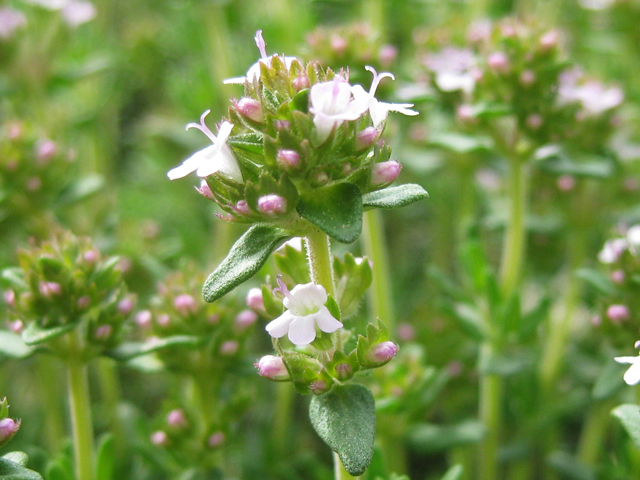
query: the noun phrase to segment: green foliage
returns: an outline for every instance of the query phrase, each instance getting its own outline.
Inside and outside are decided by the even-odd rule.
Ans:
[[[28,456],[21,452],[13,452],[0,457],[0,480],[42,480],[42,476],[38,473],[27,468]]]
[[[367,258],[361,258],[358,262],[352,254],[346,253],[342,262],[335,256],[333,264],[336,288],[336,294],[341,314],[345,319],[355,314],[363,296],[371,284],[372,280],[372,272],[370,264]]]
[[[622,404],[612,410],[611,414],[618,419],[630,437],[637,449],[640,449],[640,410],[637,404]]]
[[[363,195],[363,204],[364,208],[376,208],[389,209],[403,207],[420,200],[428,198],[428,193],[420,185],[414,184],[405,184],[394,187],[390,187]]]

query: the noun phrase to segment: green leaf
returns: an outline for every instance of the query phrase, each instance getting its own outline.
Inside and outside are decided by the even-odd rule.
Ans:
[[[157,338],[146,342],[134,342],[124,343],[110,351],[106,352],[106,355],[119,361],[127,361],[137,357],[149,354],[165,348],[185,346],[192,347],[200,345],[204,339],[196,336],[186,335],[176,335],[160,339]]]
[[[592,392],[593,398],[600,401],[611,397],[621,390],[624,385],[623,376],[620,371],[623,366],[613,361],[605,363],[594,385]]]
[[[335,276],[336,290],[336,295],[340,309],[343,318],[347,318],[355,314],[364,294],[371,284],[372,280],[372,272],[370,264],[367,258],[362,259],[358,264],[355,258],[351,253],[346,253],[343,261],[335,257],[333,263]]]
[[[566,452],[556,451],[549,455],[547,462],[552,469],[561,474],[562,478],[566,478],[568,480],[596,480],[597,476],[593,468],[581,462],[576,458]]]
[[[454,304],[447,302],[443,302],[441,306],[442,310],[448,313],[456,320],[463,331],[473,339],[479,342],[483,340],[486,336],[485,329],[482,319],[481,313],[471,304],[463,302],[459,302]]]
[[[493,147],[493,142],[490,138],[467,135],[458,133],[434,133],[429,140],[430,145],[437,146],[455,153],[462,154],[486,151],[490,151]]]
[[[356,384],[336,385],[330,392],[312,398],[309,411],[312,425],[318,434],[332,450],[337,453],[347,472],[353,476],[363,475],[373,458],[375,434],[375,404],[373,396],[369,389],[361,385]]]
[[[50,328],[42,328],[35,322],[31,322],[23,331],[21,335],[22,340],[26,345],[31,346],[40,344],[56,338],[69,332],[76,328],[77,323],[70,323]]]
[[[304,245],[300,251],[288,244],[284,244],[284,248],[274,254],[275,261],[278,268],[283,274],[288,275],[295,284],[303,284],[311,282],[307,262],[306,249]]]
[[[350,183],[341,183],[315,189],[301,196],[297,209],[298,213],[309,222],[315,225],[331,237],[343,243],[352,243],[358,239],[362,230],[362,221],[363,207],[362,196],[358,187]]]
[[[22,269],[18,267],[13,267],[11,268],[7,268],[2,271],[0,276],[4,282],[2,283],[7,283],[14,288],[23,289],[27,289],[28,286],[24,279],[24,273]]]
[[[475,420],[468,420],[457,425],[451,426],[442,426],[431,424],[427,424],[417,425],[408,432],[408,441],[410,446],[417,451],[421,453],[428,453],[445,451],[455,447],[476,443],[480,441],[484,436],[485,430],[482,424]]]
[[[104,177],[97,174],[92,174],[79,179],[70,185],[64,190],[56,201],[57,204],[63,206],[71,205],[79,202],[87,198],[100,191],[104,187],[105,183]]]
[[[616,288],[612,281],[604,274],[596,270],[585,268],[576,271],[575,276],[582,280],[594,288],[600,293],[606,295],[614,295],[616,291]]]
[[[21,452],[13,452],[0,458],[0,480],[42,480],[42,476],[38,473],[29,469],[25,468],[28,457]]]
[[[115,467],[115,444],[113,434],[105,434],[100,439],[97,447],[96,466],[96,480],[112,480]]]
[[[203,296],[206,302],[214,302],[257,273],[273,251],[283,242],[292,237],[290,233],[277,227],[264,225],[255,225],[248,230],[234,245],[226,257],[214,272],[209,275],[203,287]]]
[[[25,344],[21,337],[11,332],[4,330],[0,331],[0,358],[4,357],[9,358],[18,359],[25,358],[33,354],[35,350]]]
[[[390,187],[363,195],[363,206],[366,208],[376,208],[389,209],[403,207],[420,200],[428,198],[428,193],[420,185],[414,184],[405,184],[394,187]]]
[[[637,449],[640,449],[640,409],[637,404],[622,404],[612,410],[611,414],[616,417],[620,421],[627,432],[630,436]]]
[[[252,153],[261,154],[263,153],[263,137],[255,133],[247,133],[239,135],[230,136],[228,140],[228,144],[234,148],[244,150]]]
[[[442,480],[462,480],[463,476],[464,470],[463,466],[459,464],[456,464],[449,469],[442,478]]]
[[[47,480],[73,480],[72,476],[66,470],[61,461],[55,461],[49,462],[46,468],[46,472],[45,472]]]

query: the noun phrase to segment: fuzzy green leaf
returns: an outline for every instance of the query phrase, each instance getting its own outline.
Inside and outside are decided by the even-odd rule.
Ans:
[[[105,180],[103,176],[96,174],[91,174],[79,179],[67,187],[56,201],[57,204],[63,206],[72,205],[88,198],[100,191],[105,186]]]
[[[362,196],[358,187],[350,183],[340,183],[316,189],[302,196],[296,209],[300,215],[311,223],[315,225],[331,237],[343,243],[352,243],[358,239],[362,230],[362,221],[363,207]]]
[[[405,184],[395,187],[390,187],[363,195],[363,206],[366,208],[376,208],[389,209],[403,207],[420,200],[428,198],[428,193],[420,186],[416,184]]]
[[[605,274],[593,269],[584,268],[578,270],[575,274],[578,278],[584,281],[603,295],[613,295],[616,291],[616,286]]]
[[[347,318],[355,314],[364,294],[371,284],[372,280],[372,272],[370,264],[365,257],[359,264],[351,253],[346,253],[343,262],[336,257],[333,263],[336,281],[336,288],[337,298],[343,318]]]
[[[303,284],[311,282],[307,263],[306,248],[304,247],[300,250],[297,249],[288,244],[285,244],[284,248],[274,254],[274,259],[279,270],[284,274],[290,277],[295,284]]]
[[[206,302],[214,302],[257,273],[273,251],[283,242],[292,237],[289,233],[277,227],[264,225],[255,225],[248,230],[234,245],[226,257],[214,272],[209,275],[203,287],[203,296]]]
[[[449,132],[443,132],[441,133],[434,133],[430,139],[430,144],[458,154],[464,154],[490,151],[493,147],[493,141],[489,138]]]
[[[640,409],[637,404],[622,404],[612,410],[611,414],[616,417],[620,421],[627,432],[630,436],[637,449],[640,449]]]
[[[462,465],[458,464],[456,464],[451,467],[445,474],[442,478],[442,480],[461,480],[463,477],[464,469]]]
[[[19,359],[27,357],[34,353],[34,349],[26,345],[20,337],[20,336],[8,331],[0,331],[0,359],[4,357],[7,358]]]
[[[479,442],[483,438],[485,431],[484,427],[480,422],[473,420],[468,420],[457,425],[449,426],[443,426],[431,424],[423,424],[417,425],[410,430],[408,434],[408,438],[409,444],[412,448],[421,453],[428,453],[445,451],[455,447],[466,445]]]
[[[112,480],[115,466],[115,444],[113,434],[105,434],[100,439],[97,447],[96,466],[96,480]]]
[[[106,353],[106,355],[119,361],[127,361],[137,357],[145,355],[170,347],[177,347],[184,346],[193,347],[201,344],[203,339],[199,337],[190,335],[177,335],[160,339],[156,339],[145,342],[136,342],[124,343],[112,350]]]
[[[40,344],[56,338],[69,332],[76,328],[77,323],[70,323],[50,328],[42,328],[35,322],[31,322],[24,330],[21,335],[23,341],[26,345],[31,346]]]
[[[347,472],[354,476],[362,475],[371,463],[374,451],[375,429],[375,404],[373,396],[369,389],[361,385],[355,384],[335,386],[330,392],[314,397],[310,404],[310,417],[312,425],[318,434],[332,450],[338,454]]]
[[[13,452],[0,458],[0,480],[42,480],[42,476],[38,473],[29,469],[25,468],[28,459],[27,455],[21,452]]]

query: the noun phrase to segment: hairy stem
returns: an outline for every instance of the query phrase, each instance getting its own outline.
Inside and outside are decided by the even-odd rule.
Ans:
[[[90,404],[87,365],[76,359],[69,359],[67,363],[69,396],[70,400],[70,408],[73,436],[76,478],[80,480],[94,480],[94,446],[92,416]]]

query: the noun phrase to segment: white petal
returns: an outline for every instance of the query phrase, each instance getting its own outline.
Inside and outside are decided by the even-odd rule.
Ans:
[[[312,283],[296,285],[292,290],[290,298],[285,299],[285,306],[291,309],[294,314],[302,316],[317,312],[327,301],[327,293],[323,286]]]
[[[295,345],[300,346],[308,345],[316,338],[315,322],[313,316],[309,315],[304,317],[300,316],[294,317],[294,318],[289,327],[288,339]]]
[[[246,77],[234,77],[232,78],[231,78],[223,80],[223,84],[244,84],[246,80]]]
[[[197,152],[187,159],[179,166],[169,171],[167,175],[169,179],[174,180],[172,179],[182,178],[200,168],[202,164],[206,162],[210,155],[214,153],[216,149],[215,146],[210,146]]]
[[[386,110],[401,113],[405,115],[414,116],[420,113],[409,108],[414,106],[414,104],[398,104],[382,103]]]
[[[373,124],[376,129],[380,127],[384,122],[388,116],[388,111],[385,107],[385,103],[375,101],[375,104],[371,104],[369,107],[369,111]]]
[[[326,333],[332,333],[339,329],[343,327],[343,324],[333,317],[326,306],[323,306],[315,315],[314,313],[315,320],[320,330]]]
[[[474,79],[468,74],[459,74],[444,72],[446,73],[439,73],[436,77],[436,84],[442,91],[449,92],[460,90],[469,93],[473,90],[475,83]]]
[[[364,89],[361,85],[355,85],[351,87],[351,91],[355,100],[358,101],[368,101],[369,98],[373,97],[366,91]]]
[[[640,383],[640,363],[635,363],[626,371],[623,378],[625,382],[629,385],[635,385]]]
[[[634,225],[628,229],[626,237],[629,244],[633,245],[634,246],[640,246],[640,225]]]
[[[265,329],[271,337],[276,338],[281,338],[289,332],[290,325],[295,317],[288,311],[285,311],[282,315],[268,323],[265,327]]]
[[[634,364],[640,362],[639,357],[624,356],[622,357],[615,357],[614,360],[619,363],[624,364]]]
[[[221,145],[226,144],[232,130],[233,124],[229,122],[225,121],[220,126],[217,137],[217,141],[221,147]]]

